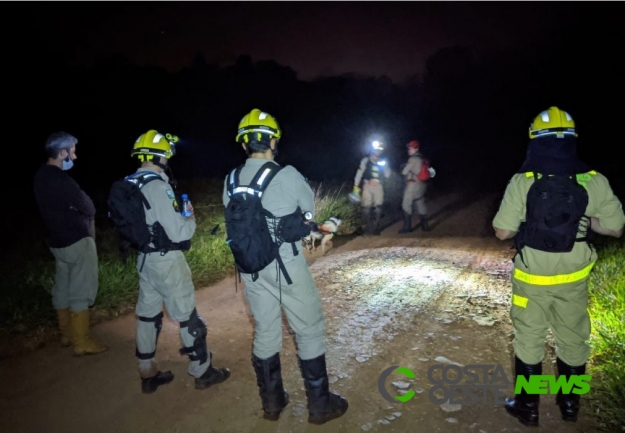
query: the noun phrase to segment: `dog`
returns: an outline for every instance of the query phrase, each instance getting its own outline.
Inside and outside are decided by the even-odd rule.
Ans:
[[[331,240],[343,221],[337,217],[331,217],[322,224],[318,224],[312,229],[310,234],[303,239],[309,252],[317,249],[316,241],[320,240],[320,243],[322,251],[322,255],[324,255],[326,250],[327,245]]]

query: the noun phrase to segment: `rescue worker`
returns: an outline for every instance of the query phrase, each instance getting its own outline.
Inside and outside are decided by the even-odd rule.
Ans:
[[[189,242],[196,229],[195,216],[183,217],[165,171],[170,159],[175,153],[176,136],[162,134],[150,129],[136,140],[131,155],[140,161],[140,167],[134,176],[147,172],[160,176],[164,181],[157,180],[145,184],[141,190],[149,206],[145,208],[146,222],[159,243],[169,245],[164,251],[140,252],[137,261],[137,269],[139,273],[139,296],[135,311],[138,318],[136,332],[136,348],[143,393],[154,393],[160,385],[169,384],[175,376],[169,371],[160,372],[155,357],[158,336],[162,326],[163,302],[170,316],[179,323],[183,347],[180,352],[189,356],[188,373],[195,378],[195,389],[205,389],[225,381],[231,376],[228,368],[215,368],[212,362],[212,354],[207,346],[207,325],[198,312],[195,303],[195,290],[192,280],[192,275],[183,251],[189,248]]]
[[[74,356],[99,354],[107,350],[107,346],[94,342],[89,335],[89,307],[93,305],[98,292],[98,259],[95,238],[95,208],[91,199],[66,172],[73,167],[76,156],[77,138],[65,132],[57,132],[50,135],[44,143],[48,161],[40,167],[34,176],[34,195],[48,234],[46,242],[55,259],[56,265],[54,284],[52,288],[52,302],[57,314],[61,346],[66,347],[73,345]]]
[[[404,220],[402,228],[397,233],[407,233],[412,231],[412,221],[413,207],[416,206],[420,219],[422,231],[426,231],[430,230],[427,220],[427,209],[425,201],[426,183],[418,179],[417,175],[421,172],[423,159],[420,153],[420,145],[418,141],[414,140],[408,143],[407,150],[409,157],[408,162],[402,170],[402,174],[406,183],[403,196],[402,205]]]
[[[550,327],[556,339],[557,367],[560,376],[584,375],[589,354],[590,320],[588,312],[588,276],[597,258],[596,250],[588,242],[576,241],[569,252],[549,252],[534,248],[518,246],[511,278],[512,290],[511,318],[515,331],[514,347],[516,376],[542,375],[542,362],[547,331]],[[509,182],[499,209],[492,223],[497,237],[501,240],[525,238],[522,223],[526,223],[527,195],[536,177],[553,175],[572,176],[587,192],[588,199],[585,213],[577,228],[571,239],[582,238],[593,232],[618,238],[622,236],[625,219],[621,203],[612,190],[606,177],[590,168],[576,157],[576,144],[577,134],[574,121],[568,113],[556,107],[550,107],[535,118],[529,129],[529,143],[526,160]],[[505,409],[525,425],[537,426],[539,418],[539,394],[527,394],[524,390],[506,401]],[[576,422],[578,416],[580,396],[574,393],[566,394],[559,392],[556,398],[563,420]]]
[[[283,385],[280,356],[282,345],[282,312],[283,307],[291,329],[296,333],[297,355],[308,399],[309,423],[323,424],[344,414],[348,408],[347,400],[329,390],[329,381],[326,367],[325,318],[319,293],[303,253],[301,242],[290,243],[284,242],[279,249],[279,254],[292,283],[288,284],[281,283],[280,269],[277,259],[254,275],[241,273],[251,314],[255,321],[252,362],[256,375],[265,419],[278,420],[281,412],[289,401],[289,396]],[[277,144],[283,134],[274,116],[254,108],[240,120],[236,139],[248,156],[239,176],[240,186],[248,185],[262,166],[274,159],[278,152]],[[262,195],[262,204],[264,208],[278,218],[301,212],[311,212],[313,218],[315,213],[315,199],[313,191],[301,173],[290,164],[277,172]],[[230,200],[228,193],[229,176],[225,176],[223,202],[226,208]],[[275,240],[274,225],[269,224],[270,230]]]
[[[384,188],[382,182],[382,176],[387,179],[390,177],[391,172],[386,161],[380,159],[384,149],[383,145],[378,141],[373,141],[368,156],[362,159],[355,175],[353,192],[357,194],[361,192],[360,185],[363,182],[361,203],[363,219],[366,225],[365,234],[380,235],[380,222],[382,214],[382,208],[384,201]]]

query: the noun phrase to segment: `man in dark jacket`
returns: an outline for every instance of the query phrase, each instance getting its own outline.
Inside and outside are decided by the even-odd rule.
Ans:
[[[67,347],[73,344],[75,356],[98,354],[109,349],[89,338],[89,308],[95,301],[98,289],[98,260],[95,239],[95,208],[91,199],[65,171],[69,170],[76,159],[76,137],[64,132],[55,132],[48,137],[45,144],[45,150],[48,157],[47,162],[37,170],[34,180],[34,195],[42,217],[48,232],[47,244],[56,260],[55,282],[52,291],[52,301],[57,313],[62,346]]]

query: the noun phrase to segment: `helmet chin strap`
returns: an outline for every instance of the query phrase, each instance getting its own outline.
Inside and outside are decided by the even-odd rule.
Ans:
[[[159,164],[159,166],[163,167],[169,178],[169,182],[174,190],[177,188],[177,181],[174,179],[173,172],[170,165],[168,163],[164,168],[163,166]]]
[[[170,164],[166,163],[164,164],[160,162],[160,157],[157,161],[156,157],[149,161],[154,165],[160,167],[166,173],[169,178],[169,182],[175,191],[177,187],[177,181],[174,179],[172,170]]]

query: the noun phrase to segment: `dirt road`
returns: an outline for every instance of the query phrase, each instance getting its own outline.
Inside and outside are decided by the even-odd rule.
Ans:
[[[73,358],[70,351],[50,344],[36,352],[0,361],[0,432],[90,433],[139,432],[153,433],[336,432],[469,432],[480,433],[537,431],[564,432],[593,432],[583,405],[581,421],[574,425],[561,421],[552,395],[542,399],[540,428],[530,430],[509,417],[490,391],[484,403],[455,405],[430,402],[427,370],[433,365],[502,365],[508,378],[512,378],[512,329],[508,319],[509,297],[510,244],[497,241],[489,225],[497,204],[494,195],[478,197],[454,195],[431,201],[432,231],[397,235],[400,224],[389,222],[380,237],[335,238],[334,246],[321,258],[319,251],[307,256],[321,293],[327,318],[328,367],[333,388],[349,399],[350,407],[346,415],[321,427],[306,423],[306,398],[296,360],[293,338],[285,326],[282,357],[284,381],[292,400],[277,423],[263,420],[254,373],[250,361],[253,328],[241,286],[236,293],[234,277],[197,291],[198,308],[209,325],[208,341],[217,366],[228,366],[233,372],[229,381],[205,391],[194,390],[192,378],[186,374],[186,359],[179,355],[178,325],[166,317],[156,353],[162,369],[173,370],[176,380],[151,395],[141,395],[134,351],[135,317],[130,314],[94,327],[95,335],[112,348],[106,353],[95,357]],[[395,396],[412,389],[417,394],[406,403],[385,401],[378,389],[379,375],[390,366],[406,366],[416,374],[414,379],[391,374],[384,387]],[[546,375],[554,371],[552,345],[547,343]],[[503,391],[512,392],[512,383]]]

